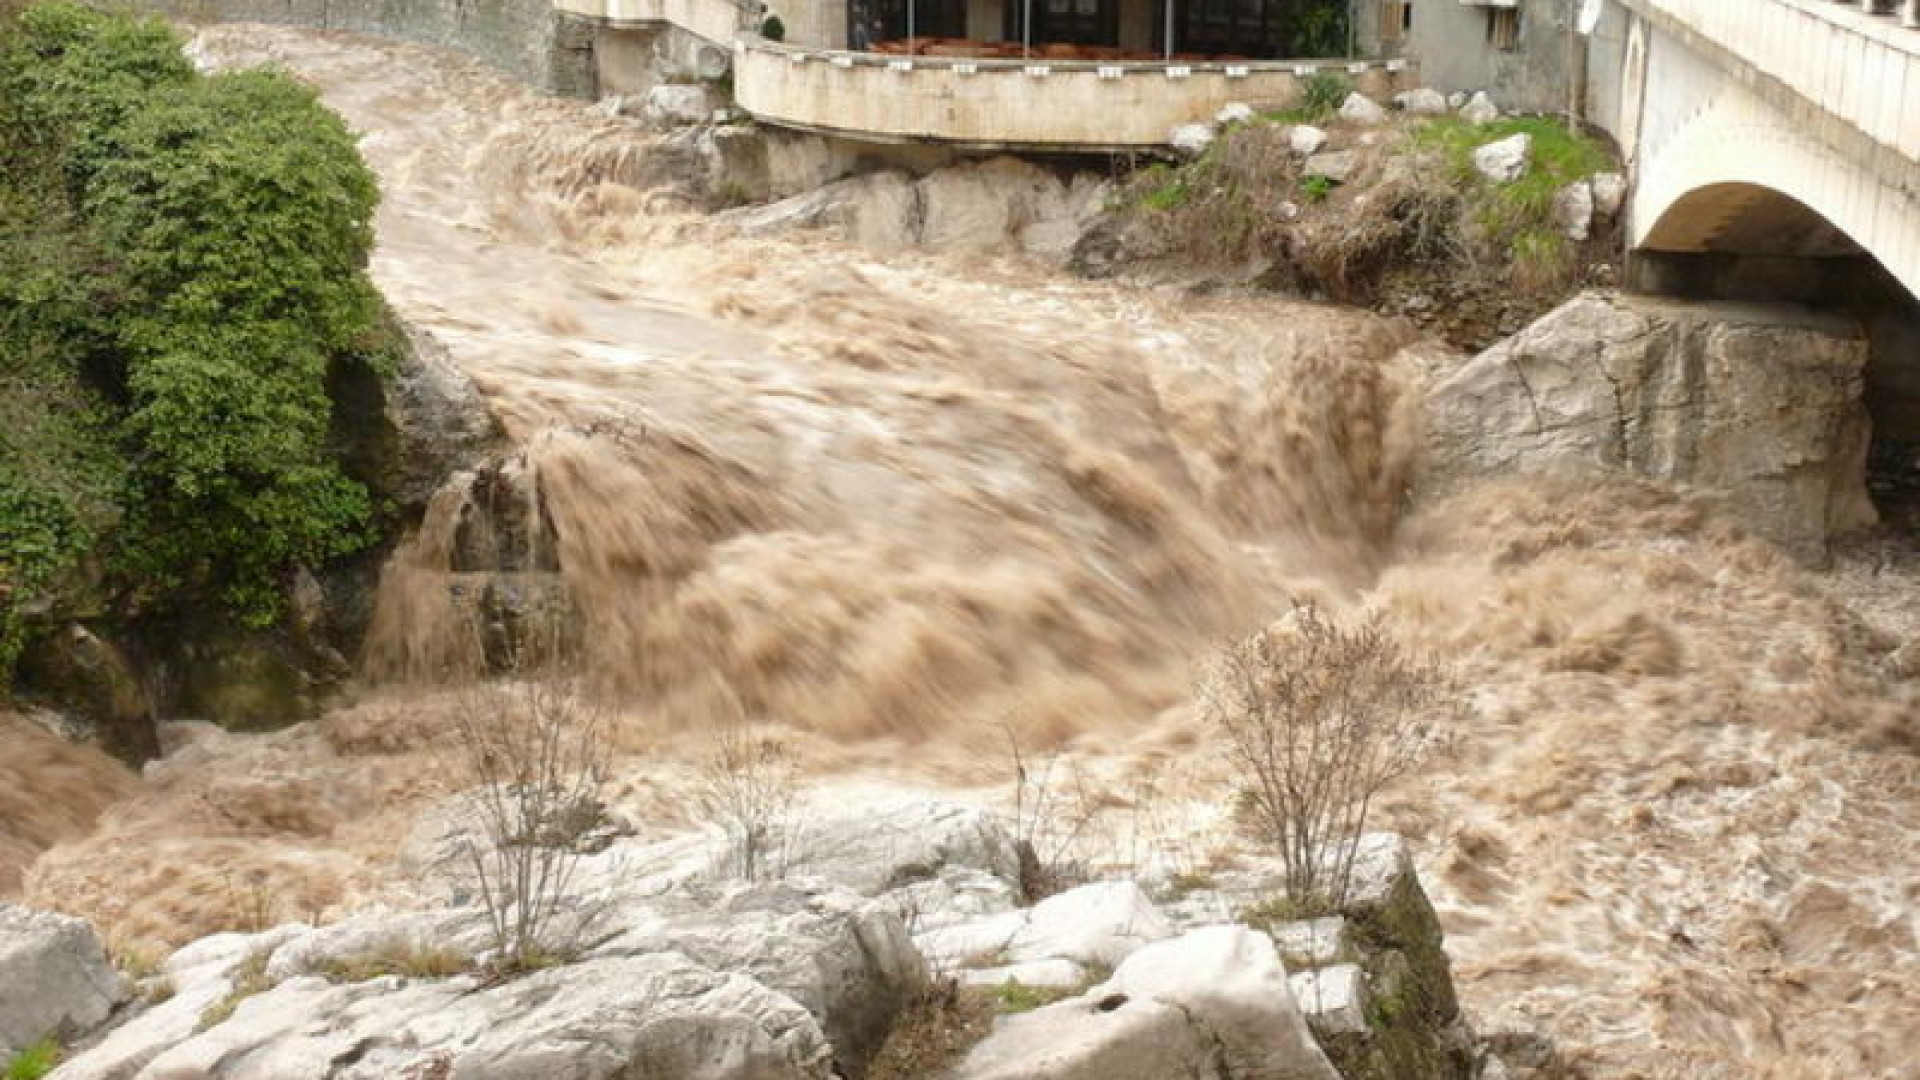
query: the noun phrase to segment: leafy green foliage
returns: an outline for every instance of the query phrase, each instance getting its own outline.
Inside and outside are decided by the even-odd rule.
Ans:
[[[44,144],[64,145],[68,180],[78,191],[98,168],[114,158],[118,128],[159,88],[189,86],[194,76],[176,35],[161,22],[107,14],[71,3],[37,3],[23,10],[0,44],[0,93],[22,104],[20,136]]]
[[[74,576],[87,553],[118,521],[126,473],[115,452],[111,432],[104,428],[99,402],[73,379],[55,374],[26,378],[21,369],[27,366],[17,347],[0,340],[0,524],[0,632],[0,675],[8,671],[25,643],[25,626],[10,613],[40,606],[49,592]]]
[[[218,593],[235,613],[257,623],[276,617],[284,571],[351,551],[369,541],[370,498],[337,464],[329,444],[331,372],[383,352],[380,301],[364,273],[378,193],[346,127],[310,91],[278,72],[195,75],[174,32],[158,22],[54,0],[0,11],[0,492],[0,679],[9,670],[30,613],[45,607],[82,562],[119,571],[118,591],[138,587],[147,610]]]
[[[1301,181],[1300,186],[1303,197],[1310,202],[1323,202],[1339,183],[1327,175],[1316,174],[1304,176]]]
[[[61,1048],[58,1042],[51,1038],[45,1038],[18,1052],[8,1063],[4,1075],[4,1080],[39,1080],[50,1073],[58,1063],[61,1055]]]
[[[1284,30],[1288,54],[1297,57],[1326,57],[1346,55],[1348,50],[1348,5],[1346,0],[1301,0],[1288,8]]]
[[[1291,107],[1267,114],[1267,118],[1276,122],[1292,124],[1321,124],[1332,118],[1353,90],[1353,83],[1344,73],[1333,71],[1316,71],[1299,82],[1299,100]]]

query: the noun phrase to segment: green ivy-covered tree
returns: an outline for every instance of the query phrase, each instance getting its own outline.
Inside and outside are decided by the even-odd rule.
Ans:
[[[25,619],[83,561],[110,567],[120,591],[138,593],[146,610],[217,594],[236,615],[260,624],[277,616],[283,574],[362,547],[372,538],[367,490],[343,472],[328,441],[332,408],[326,381],[338,365],[374,352],[383,308],[365,273],[378,190],[348,130],[306,87],[275,71],[199,76],[182,55],[180,38],[162,23],[53,0],[10,9],[0,0],[0,417],[32,415],[34,432],[0,432],[0,677],[4,675]]]

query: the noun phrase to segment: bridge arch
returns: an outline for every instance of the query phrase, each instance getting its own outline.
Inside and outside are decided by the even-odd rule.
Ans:
[[[1920,194],[1898,183],[1907,170],[1878,170],[1836,152],[1806,129],[1733,84],[1726,84],[1688,113],[1642,130],[1629,230],[1632,248],[1641,252],[1815,259],[1872,257],[1911,296],[1920,297]]]
[[[1633,154],[1636,174],[1627,223],[1635,284],[1652,292],[1744,300],[1793,301],[1843,311],[1858,319],[1869,348],[1862,396],[1873,421],[1866,483],[1884,519],[1906,533],[1920,529],[1920,194],[1914,163],[1889,148],[1866,156],[1839,152],[1818,117],[1780,111],[1736,80],[1705,77],[1698,60],[1669,51],[1654,60]]]

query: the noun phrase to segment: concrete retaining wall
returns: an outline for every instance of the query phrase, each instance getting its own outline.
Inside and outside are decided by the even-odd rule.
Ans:
[[[591,23],[555,9],[550,0],[132,0],[133,6],[191,21],[249,21],[351,31],[403,39],[462,51],[543,90],[568,96],[593,97],[596,91]]]
[[[882,142],[936,142],[977,149],[1040,151],[1126,150],[1164,147],[1175,126],[1211,119],[1222,106],[1237,101],[1259,108],[1285,106],[1297,101],[1302,70],[1352,70],[1345,62],[1314,61],[1177,66],[1171,74],[1163,65],[886,57],[864,54],[815,52],[753,38],[737,45],[734,68],[736,101],[761,121],[802,130]],[[1390,96],[1399,78],[1382,64],[1358,64],[1351,77],[1358,88],[1380,99]]]

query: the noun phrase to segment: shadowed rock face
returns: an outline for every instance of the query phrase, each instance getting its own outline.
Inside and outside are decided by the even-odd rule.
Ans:
[[[1824,560],[1828,538],[1876,520],[1862,480],[1870,427],[1861,394],[1868,344],[1852,325],[1791,309],[1675,303],[1588,292],[1443,378],[1427,395],[1424,487],[1445,490],[1477,477],[1589,467],[1621,469],[1663,482],[1713,492],[1742,524],[1807,559]]]

